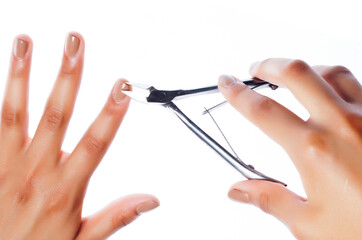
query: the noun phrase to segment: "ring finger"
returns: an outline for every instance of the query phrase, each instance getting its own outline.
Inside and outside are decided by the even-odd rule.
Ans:
[[[306,108],[312,117],[323,121],[335,116],[335,110],[341,106],[341,99],[331,86],[323,80],[321,76],[314,71],[308,64],[300,60],[276,58],[277,59],[267,59],[253,66],[250,71],[251,75],[278,85],[283,85],[287,87]]]
[[[339,95],[343,99],[347,102],[356,102],[354,101],[362,102],[362,86],[350,71],[346,68],[342,66],[329,66],[319,65],[312,68],[325,79],[333,88]]]

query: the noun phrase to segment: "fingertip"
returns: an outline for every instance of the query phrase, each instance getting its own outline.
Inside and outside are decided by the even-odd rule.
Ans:
[[[128,204],[131,208],[132,205],[137,215],[150,211],[156,208],[160,205],[160,202],[158,198],[152,195],[148,194],[132,194],[122,199],[119,203],[126,205]]]
[[[145,212],[147,212],[159,206],[159,200],[155,196],[147,194],[132,194],[114,201],[102,210],[99,212],[89,217],[83,219],[82,227],[77,239],[104,239],[108,237],[116,231],[125,226],[136,220],[139,215]]]
[[[249,184],[247,183],[251,181],[250,180],[246,180],[246,181],[237,182],[231,186],[228,193],[228,197],[236,201],[247,203],[250,203],[250,192],[252,192],[250,188],[244,187],[244,185]]]
[[[223,89],[228,88],[235,84],[237,80],[233,76],[224,74],[219,77],[218,84],[219,88]]]
[[[153,201],[158,204],[158,207],[160,205],[160,201],[156,196],[148,194],[145,195],[149,197],[151,201]]]
[[[234,107],[240,111],[239,109],[240,105],[245,105],[245,103],[243,99],[246,97],[251,90],[241,81],[235,77],[230,75],[221,75],[219,81],[219,89],[222,94],[229,103]],[[250,99],[245,99],[247,101]]]
[[[281,184],[269,181],[263,180],[248,180],[244,181],[238,182],[232,185],[231,189],[237,189],[240,191],[249,192],[256,191],[261,191],[271,187],[276,188],[285,188],[285,186]]]
[[[24,34],[19,34],[14,38],[13,47],[13,54],[16,60],[23,60],[27,59],[31,55],[33,44],[32,40],[28,35]]]
[[[81,34],[77,32],[72,31],[67,33],[64,48],[64,55],[65,59],[72,60],[82,60],[83,58],[85,46],[85,42],[83,37]]]
[[[257,69],[260,63],[260,61],[257,61],[253,63],[250,65],[249,71],[250,75],[254,77],[256,75]]]
[[[82,41],[84,42],[84,38],[83,37],[79,32],[75,31],[70,31],[66,34],[68,35],[72,35],[76,37]]]
[[[251,181],[254,181],[252,180],[244,180],[246,181],[241,181],[233,184],[230,188],[229,191],[235,190],[242,191],[244,192],[245,191],[250,189],[243,186],[246,185]]]
[[[229,191],[228,195],[231,199],[247,203],[250,203],[251,201],[252,196],[256,194],[257,195],[261,192],[262,192],[266,191],[269,185],[270,184],[274,184],[272,183],[267,181],[259,180],[248,180],[244,181],[238,182],[232,185]]]
[[[18,39],[21,40],[28,42],[30,44],[32,44],[33,43],[31,37],[26,34],[19,34],[15,36],[14,41]]]
[[[158,207],[160,204],[158,200],[149,200],[145,201],[139,204],[136,208],[136,210],[138,214],[142,214],[142,213],[150,211]]]
[[[84,48],[85,44],[85,41],[83,36],[78,32],[74,31],[71,31],[67,33],[66,37],[69,38],[67,37],[72,36],[78,39],[79,40],[79,44],[80,48]]]
[[[136,198],[152,200],[156,202],[159,202],[158,198],[151,194],[140,193],[137,193],[129,195],[130,198]]]
[[[153,195],[149,194],[137,193],[126,196],[120,199],[120,203],[121,202],[135,203],[136,206],[141,203],[144,202],[153,202],[159,205],[160,203],[159,199]]]
[[[127,99],[128,102],[130,99],[124,92],[125,91],[131,91],[132,87],[130,85],[126,84],[129,81],[123,78],[121,78],[117,80],[112,89],[112,98],[115,103],[118,104],[124,103]]]
[[[81,79],[82,71],[83,73],[84,54],[85,44],[82,35],[76,32],[67,33],[64,45],[63,54],[62,64],[60,68],[59,77],[63,79],[69,79],[69,78],[73,79],[79,83]]]
[[[241,202],[248,203],[250,202],[249,194],[246,192],[240,190],[236,188],[231,188],[228,193],[228,197],[233,200]]]

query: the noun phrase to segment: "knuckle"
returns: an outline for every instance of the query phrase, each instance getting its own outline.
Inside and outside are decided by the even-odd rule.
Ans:
[[[44,195],[43,196],[43,208],[48,214],[52,214],[58,212],[64,211],[65,208],[73,206],[72,205],[70,201],[71,201],[71,193],[72,193],[71,189],[63,184],[59,183],[61,184],[56,184],[52,186],[46,190]]]
[[[319,131],[313,130],[309,130],[305,135],[303,140],[305,152],[308,156],[317,157],[319,158],[328,156],[334,151],[330,151],[330,146],[329,148],[328,140],[324,133]]]
[[[101,139],[96,137],[93,135],[89,134],[88,136],[87,134],[85,141],[86,151],[90,154],[99,154],[103,152],[107,145],[105,141]]]
[[[258,200],[258,203],[257,203],[260,209],[264,212],[268,214],[270,214],[270,210],[269,205],[270,207],[270,202],[269,195],[266,193],[260,193]]]
[[[270,112],[273,106],[274,102],[273,100],[267,97],[262,96],[256,100],[250,105],[249,106],[249,112],[250,116],[254,119],[257,119],[264,116],[265,115],[269,112]]]
[[[335,65],[337,66],[333,66],[324,71],[321,75],[324,79],[329,80],[335,80],[336,76],[341,75],[339,74],[343,74],[347,75],[352,73],[350,71],[349,69],[345,67],[340,65]]]
[[[348,112],[348,113],[343,114],[344,121],[345,123],[344,131],[346,131],[348,135],[350,135],[356,137],[357,141],[362,144],[362,115],[357,113],[352,112]]]
[[[337,66],[332,66],[327,72],[334,75],[335,74],[351,74],[351,71],[347,68],[341,65],[335,65]]]
[[[64,124],[66,120],[65,114],[64,111],[63,111],[57,107],[53,106],[50,106],[46,108],[44,115],[44,119],[46,128],[53,131],[62,127]]]
[[[16,192],[15,193],[15,202],[21,205],[25,205],[29,200],[33,194],[34,193],[37,180],[37,176],[33,174],[34,175],[30,175],[23,180],[20,186]]]
[[[302,60],[297,59],[289,62],[284,68],[282,72],[284,76],[294,76],[304,74],[310,70],[310,68],[308,64]]]
[[[132,221],[133,220],[132,217],[128,216],[125,212],[124,210],[121,211],[116,214],[113,214],[112,218],[111,219],[111,224],[113,227],[113,229],[116,229],[120,227],[124,227],[130,224]]]
[[[27,189],[28,190],[21,191],[17,191],[15,194],[15,202],[21,205],[25,205],[29,199],[30,195],[30,191]]]
[[[25,117],[21,112],[14,109],[8,106],[4,105],[4,106],[1,113],[1,123],[7,127],[17,126],[23,123],[25,118]]]

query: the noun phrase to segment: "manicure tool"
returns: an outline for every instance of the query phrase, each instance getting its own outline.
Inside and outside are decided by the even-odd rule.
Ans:
[[[218,92],[218,86],[213,86],[188,90],[174,90],[170,91],[164,90],[159,90],[152,86],[142,84],[126,82],[125,84],[131,86],[128,89],[124,88],[122,92],[137,101],[150,104],[158,104],[172,111],[189,129],[210,147],[215,151],[225,160],[244,176],[248,179],[254,179],[265,180],[282,184],[282,185],[286,186],[286,184],[282,182],[267,176],[257,170],[251,165],[246,164],[229,152],[205,132],[199,127],[178,108],[173,101],[181,98],[182,97],[194,96],[196,94]],[[277,86],[257,78],[251,78],[242,82],[252,89],[268,87],[274,90],[278,88]],[[222,103],[217,105],[224,104]]]

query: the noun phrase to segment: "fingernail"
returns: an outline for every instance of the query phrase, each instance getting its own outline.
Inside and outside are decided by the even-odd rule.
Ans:
[[[255,76],[257,68],[257,66],[258,66],[260,62],[259,61],[255,61],[257,62],[252,63],[249,69],[249,72],[251,76]]]
[[[250,199],[248,193],[240,190],[238,189],[231,189],[229,192],[228,196],[232,199],[238,201],[244,202],[245,203],[249,203],[250,201]]]
[[[115,103],[120,104],[127,96],[121,91],[125,90],[129,90],[129,85],[125,84],[125,81],[121,79],[117,81],[112,93],[113,101],[114,99]]]
[[[80,42],[79,38],[71,34],[68,34],[66,41],[65,50],[65,54],[70,58],[71,58],[75,57],[77,53],[79,48]]]
[[[23,59],[26,55],[28,49],[29,43],[26,41],[22,39],[17,38],[15,41],[14,52],[14,56],[19,59]]]
[[[159,206],[159,203],[158,203],[154,201],[148,201],[146,202],[140,203],[136,208],[137,213],[140,214],[151,210],[154,209]]]
[[[221,75],[219,78],[219,85],[225,88],[229,87],[236,83],[236,79],[233,77],[229,75]]]

